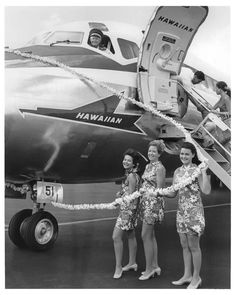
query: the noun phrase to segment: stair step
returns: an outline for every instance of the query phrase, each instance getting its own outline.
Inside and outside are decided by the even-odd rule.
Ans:
[[[194,138],[193,140],[205,157],[208,158],[208,163],[209,167],[218,178],[230,189],[231,187],[231,181],[230,183],[231,175],[231,166],[230,162],[226,159],[224,157],[219,151],[214,148],[203,148]]]
[[[218,163],[223,162],[221,163],[228,162],[217,150],[213,149],[205,149],[208,154],[216,161],[217,161]]]
[[[227,163],[219,163],[219,164],[227,173],[229,171],[231,167],[230,163],[226,162]]]

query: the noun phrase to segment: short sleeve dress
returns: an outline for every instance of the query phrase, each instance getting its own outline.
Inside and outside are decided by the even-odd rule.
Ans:
[[[178,205],[176,219],[177,232],[186,234],[195,235],[199,236],[203,234],[205,226],[205,222],[203,204],[202,205],[201,194],[197,177],[191,184],[183,188],[178,191]],[[195,165],[185,168],[183,165],[176,170],[175,175],[174,183],[179,183],[186,178],[191,177],[197,166]]]
[[[134,200],[130,202],[126,202],[125,199],[120,206],[120,209],[118,217],[116,221],[115,227],[119,228],[122,230],[126,230],[126,231],[135,229],[137,225],[137,218],[138,213],[137,208],[138,208],[139,198]],[[126,174],[126,178],[125,180],[122,184],[122,188],[119,194],[121,198],[126,196],[129,195],[129,188],[128,177],[130,173],[132,173],[136,179],[136,184],[135,191],[139,189],[140,185],[140,179],[139,175],[135,172],[131,172]]]
[[[157,222],[160,222],[159,223],[163,220],[164,216],[164,198],[160,196],[153,196],[148,193],[148,190],[152,190],[157,188],[157,184],[156,180],[157,174],[157,170],[161,169],[165,169],[161,162],[159,161],[158,161],[153,163],[149,163],[146,167],[143,175],[142,178],[143,179],[142,188],[146,191],[141,198],[140,203],[140,217],[143,222],[147,224],[153,225]]]

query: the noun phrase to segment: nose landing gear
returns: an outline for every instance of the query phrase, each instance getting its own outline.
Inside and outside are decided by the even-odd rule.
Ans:
[[[11,240],[14,244],[20,248],[24,248],[26,247],[33,250],[37,250],[41,251],[46,250],[52,247],[56,240],[58,235],[58,225],[57,221],[54,216],[50,213],[46,211],[39,211],[33,214],[31,209],[24,209],[24,210],[17,212],[12,218],[9,224],[8,233]]]
[[[28,248],[32,250],[43,251],[47,250],[53,246],[58,236],[58,223],[55,217],[51,213],[44,211],[45,203],[39,202],[37,195],[37,188],[34,184],[30,190],[30,196],[34,203],[33,209],[24,209],[16,213],[12,218],[9,224],[8,233],[11,240],[14,244],[20,248]],[[40,208],[41,204],[43,206]]]

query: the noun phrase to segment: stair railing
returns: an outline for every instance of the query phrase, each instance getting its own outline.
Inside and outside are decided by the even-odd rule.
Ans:
[[[191,132],[193,136],[199,129],[203,129],[213,140],[225,153],[231,157],[231,153],[218,141],[216,137],[204,127],[205,123],[210,120],[212,122],[218,126],[222,131],[226,131],[228,129],[230,132],[231,134],[231,129],[218,117],[215,114],[209,113],[199,125]]]

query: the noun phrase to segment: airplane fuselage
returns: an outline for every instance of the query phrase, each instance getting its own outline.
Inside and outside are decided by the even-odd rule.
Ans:
[[[126,149],[131,147],[137,149],[143,156],[144,161],[143,166],[147,163],[147,151],[149,141],[158,138],[165,139],[169,147],[162,157],[167,170],[171,175],[178,161],[173,143],[184,138],[183,134],[166,121],[126,101],[119,99],[117,95],[121,93],[136,100],[142,100],[138,94],[137,74],[139,70],[137,64],[140,43],[143,35],[140,29],[128,25],[112,23],[108,25],[102,23],[83,22],[64,25],[56,30],[49,30],[33,38],[28,46],[20,48],[21,52],[48,58],[68,66],[75,72],[85,75],[114,89],[114,93],[94,82],[76,77],[62,68],[19,56],[12,53],[6,53],[5,146],[5,169],[6,181],[22,183],[41,179],[69,183],[102,181],[115,180],[123,174],[121,162],[123,153]],[[88,44],[89,32],[92,27],[100,27],[107,36],[110,53],[93,48]],[[192,130],[202,120],[201,115],[189,102],[188,111],[182,119],[176,115],[175,119],[183,124],[188,130]],[[199,8],[199,13],[206,16],[206,9]],[[164,8],[162,13],[167,13]],[[183,8],[184,12],[189,9]]]
[[[9,181],[20,182],[42,179],[55,180],[60,182],[71,183],[91,181],[102,181],[119,178],[122,174],[121,162],[124,151],[130,147],[135,148],[146,157],[148,142],[153,139],[160,137],[160,127],[168,123],[124,101],[120,101],[118,97],[105,89],[93,83],[76,78],[57,67],[48,66],[30,60],[16,59],[11,54],[7,62],[6,77],[6,130],[5,134],[6,176]],[[67,59],[63,56],[50,56],[71,66],[74,70],[87,75],[97,81],[101,81],[114,88],[119,93],[123,92],[127,96],[138,99],[136,85],[136,63],[123,66],[99,54],[93,55],[89,51],[81,50],[81,54],[71,55],[70,48],[67,53]],[[188,127],[199,122],[199,115],[192,116],[190,111],[188,115],[193,121],[189,124],[189,118],[184,119]],[[23,51],[28,51],[33,49],[24,47]],[[44,54],[50,55],[48,48]],[[167,154],[166,158],[175,157]],[[38,53],[37,48],[33,51]]]

